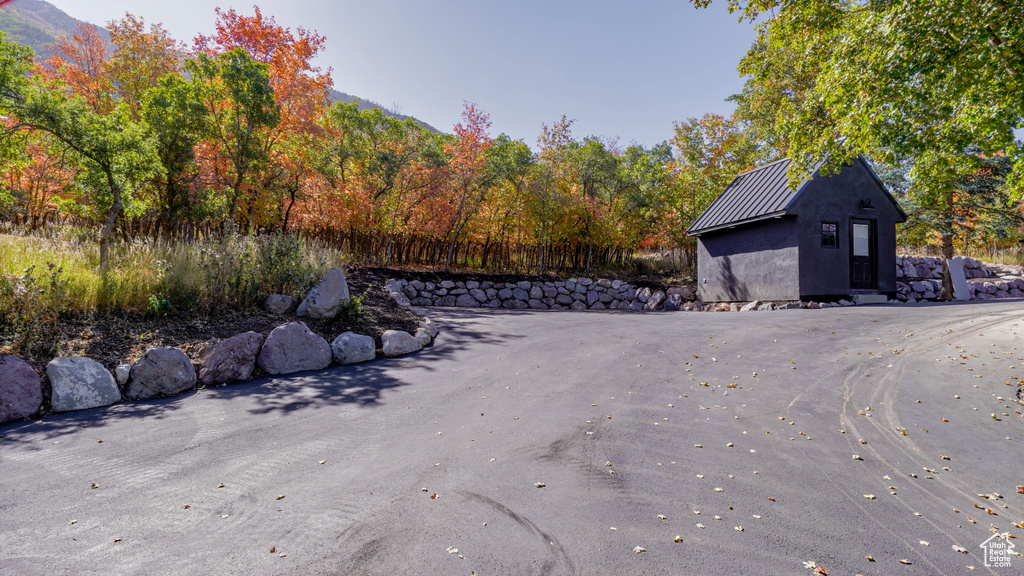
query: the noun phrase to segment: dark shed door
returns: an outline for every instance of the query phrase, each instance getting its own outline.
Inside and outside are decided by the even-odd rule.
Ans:
[[[875,259],[876,247],[874,222],[870,220],[851,220],[851,239],[850,243],[851,257],[851,289],[874,289],[876,285],[876,266]]]

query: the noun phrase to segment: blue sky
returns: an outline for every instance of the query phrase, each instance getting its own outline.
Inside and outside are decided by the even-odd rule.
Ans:
[[[493,134],[504,132],[533,146],[542,123],[551,124],[563,114],[576,120],[572,132],[578,137],[597,135],[650,146],[673,136],[672,122],[712,112],[730,114],[734,106],[723,100],[743,86],[735,67],[755,37],[752,26],[727,13],[723,2],[704,10],[695,10],[687,0],[636,0],[629,2],[558,0],[539,1],[455,0],[265,0],[257,3],[264,15],[273,15],[282,26],[311,28],[327,38],[326,48],[318,60],[320,67],[331,67],[335,89],[391,106],[447,132],[460,118],[463,101],[474,102],[491,115]],[[251,16],[253,3],[231,3],[202,0],[149,1],[127,0],[48,0],[75,18],[101,24],[130,12],[152,23],[161,21],[174,37],[189,42],[197,33],[212,33],[216,6],[230,7]]]

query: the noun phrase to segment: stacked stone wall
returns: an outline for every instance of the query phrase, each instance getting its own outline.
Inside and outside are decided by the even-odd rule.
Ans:
[[[570,278],[566,280],[542,281],[495,282],[484,280],[446,281],[434,282],[417,280],[395,279],[388,282],[387,289],[401,303],[407,302],[412,306],[439,306],[481,308],[574,310],[616,309],[621,310],[678,310],[694,299],[692,291],[682,286],[673,286],[666,290],[638,287],[620,280],[580,278]]]

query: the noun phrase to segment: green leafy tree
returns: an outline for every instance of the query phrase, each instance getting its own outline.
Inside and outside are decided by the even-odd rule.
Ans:
[[[976,148],[987,156],[1004,151],[1015,163],[1007,183],[1018,193],[1024,185],[1024,155],[1012,132],[1024,123],[1024,21],[1022,0],[955,0],[936,4],[930,0],[783,2],[776,0],[728,0],[728,8],[759,24],[759,42],[740,68],[764,89],[765,102],[780,102],[774,124],[773,141],[782,143],[793,162],[791,180],[798,181],[818,159],[829,159],[826,170],[837,170],[860,152],[890,164],[911,157],[914,164],[909,174],[923,200],[951,193],[959,180],[981,168],[979,156],[968,151]],[[712,0],[690,0],[698,7],[707,6]]]
[[[169,74],[158,80],[157,85],[146,91],[140,111],[142,118],[150,128],[156,141],[156,150],[161,166],[154,183],[159,194],[164,223],[168,224],[187,207],[189,200],[189,191],[198,175],[198,168],[196,164],[195,148],[210,132],[209,112],[200,99],[197,87],[193,82],[175,74]]]
[[[496,246],[505,246],[516,235],[515,242],[522,245],[527,205],[527,194],[529,185],[536,168],[536,158],[524,141],[512,139],[504,133],[493,140],[492,144],[488,150],[485,168],[492,183],[488,201],[484,209],[485,220],[482,225],[484,232],[484,257],[480,267],[487,268],[492,248]],[[539,273],[543,273],[543,249],[542,247],[539,264]],[[543,246],[544,230],[541,234],[542,239],[539,244]]]
[[[195,60],[186,61],[186,70],[197,83],[199,96],[210,116],[213,138],[219,146],[219,153],[229,160],[233,174],[230,183],[229,222],[235,223],[243,190],[248,183],[250,174],[258,170],[268,158],[266,147],[266,130],[275,127],[279,121],[279,113],[271,86],[267,65],[255,61],[241,47],[211,56],[201,52]]]
[[[678,180],[671,188],[672,221],[668,236],[684,249],[684,257],[691,268],[695,263],[696,245],[694,240],[685,236],[685,231],[738,174],[750,169],[763,161],[766,153],[758,144],[751,133],[743,130],[737,121],[716,114],[706,114],[702,117],[675,123],[675,135],[671,142],[676,154],[674,165]]]
[[[30,64],[31,52],[0,37],[0,111],[15,117],[15,122],[5,133],[7,144],[18,137],[20,131],[27,129],[40,131],[51,135],[54,141],[79,160],[82,169],[78,176],[82,188],[90,193],[92,204],[100,220],[99,245],[101,274],[106,275],[109,268],[109,251],[114,225],[125,209],[137,210],[136,191],[142,181],[154,171],[158,164],[152,137],[144,125],[134,122],[125,107],[118,107],[108,114],[99,114],[80,96],[68,96],[65,91],[55,90],[42,82],[29,82],[25,75]]]

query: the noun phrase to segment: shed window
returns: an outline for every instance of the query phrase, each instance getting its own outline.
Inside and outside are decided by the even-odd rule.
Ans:
[[[822,222],[821,229],[821,235],[822,247],[838,248],[838,244],[837,223],[831,222]]]

